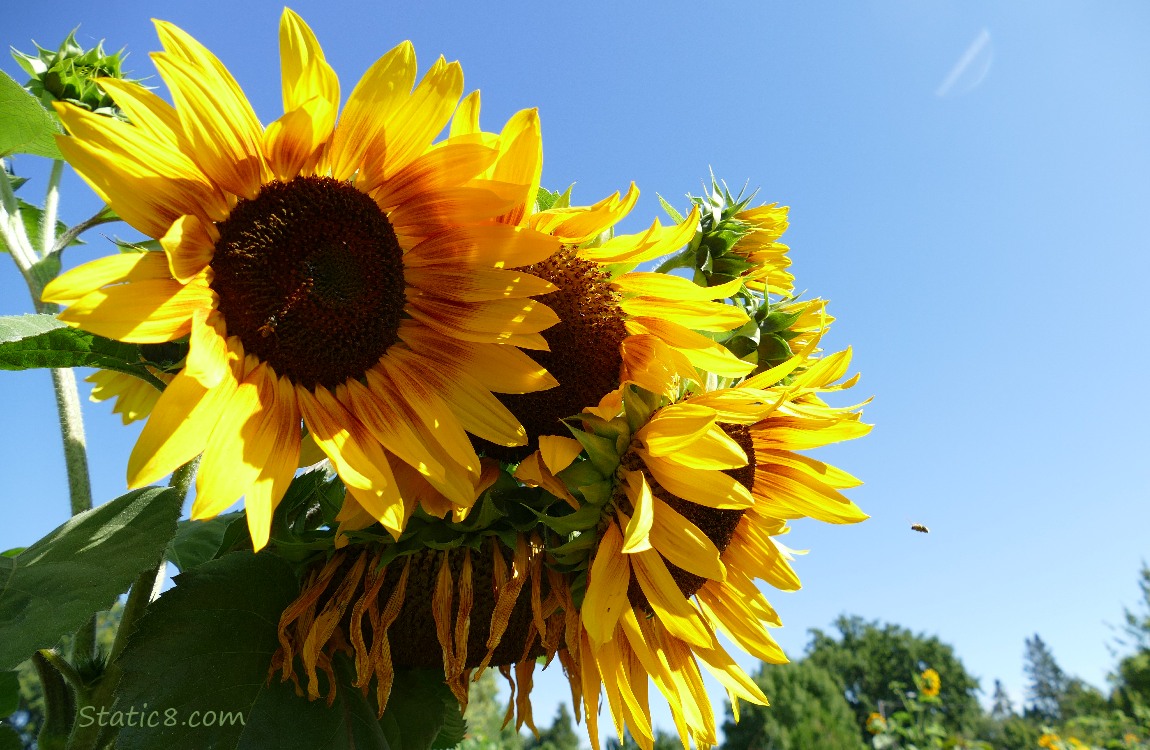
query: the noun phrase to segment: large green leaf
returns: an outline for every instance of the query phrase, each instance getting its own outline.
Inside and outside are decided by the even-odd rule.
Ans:
[[[407,670],[397,672],[387,709],[381,721],[388,742],[392,750],[428,750],[433,747],[451,747],[445,742],[459,732],[459,723],[463,721],[459,713],[458,704],[450,690],[445,684],[442,671],[432,670]],[[455,744],[462,740],[461,735]]]
[[[46,368],[92,367],[127,373],[161,385],[140,363],[140,350],[138,346],[101,337],[85,331],[68,327],[51,314],[0,316],[0,369],[15,370]]]
[[[19,705],[19,676],[17,672],[13,671],[0,672],[0,717],[5,717],[10,715],[16,711]]]
[[[149,488],[135,491],[76,516],[14,557],[0,557],[0,669],[12,669],[38,649],[53,646],[61,636],[75,631],[95,612],[109,607],[116,596],[124,592],[140,572],[159,561],[168,542],[174,534],[181,507],[179,493],[169,489]]]
[[[183,572],[214,558],[219,550],[229,525],[244,515],[240,511],[221,515],[208,520],[183,520],[178,523],[176,534],[168,546],[167,559]]]
[[[24,745],[19,734],[13,729],[7,726],[0,726],[0,750],[24,750]]]
[[[204,563],[176,577],[176,586],[151,605],[120,659],[123,673],[111,715],[127,716],[130,711],[157,710],[167,720],[155,722],[160,726],[124,726],[116,743],[119,750],[200,750],[208,747],[218,750],[288,747],[306,750],[389,750],[373,708],[359,690],[348,686],[347,664],[336,663],[341,675],[335,703],[329,708],[324,700],[311,702],[295,694],[293,685],[268,678],[268,667],[278,646],[277,627],[281,613],[298,595],[298,582],[289,563],[270,553],[236,552]],[[203,717],[216,716],[212,726],[204,726]],[[224,714],[232,718],[227,722],[218,721]]]
[[[25,153],[55,159],[63,159],[53,136],[61,132],[55,117],[45,109],[43,105],[8,74],[0,70],[0,158],[15,153]]]

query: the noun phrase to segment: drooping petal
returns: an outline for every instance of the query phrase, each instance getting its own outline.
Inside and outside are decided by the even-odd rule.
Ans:
[[[627,591],[631,576],[629,556],[622,554],[622,535],[615,523],[609,523],[601,538],[592,560],[586,591],[581,609],[583,625],[593,644],[601,644],[613,637],[615,626],[624,610],[628,608]]]

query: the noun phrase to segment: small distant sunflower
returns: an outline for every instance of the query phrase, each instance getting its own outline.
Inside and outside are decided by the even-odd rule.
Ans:
[[[1039,747],[1049,750],[1058,750],[1058,747],[1061,742],[1061,739],[1059,735],[1047,732],[1041,735],[1038,741]]]
[[[922,693],[925,697],[929,697],[933,698],[939,695],[941,684],[940,677],[937,671],[932,668],[929,668],[921,673]]]
[[[111,79],[100,81],[131,122],[116,121],[67,105],[56,105],[70,136],[59,138],[60,149],[80,174],[129,225],[160,241],[164,252],[123,253],[84,265],[51,282],[42,298],[66,305],[60,320],[113,339],[143,344],[188,339],[187,363],[158,400],[128,463],[129,486],[148,485],[202,452],[193,518],[210,518],[244,496],[254,547],[267,543],[271,516],[298,464],[302,426],[326,454],[349,490],[346,509],[358,508],[398,537],[417,497],[428,486],[463,512],[473,503],[481,469],[467,432],[502,446],[525,443],[525,430],[491,393],[533,391],[556,382],[516,347],[546,347],[539,333],[557,319],[536,297],[553,290],[552,284],[511,268],[531,265],[554,254],[559,242],[539,232],[493,222],[520,202],[532,186],[482,177],[500,158],[499,140],[436,138],[451,118],[464,88],[461,67],[439,58],[418,84],[414,48],[405,41],[372,65],[348,98],[337,125],[339,83],[312,32],[297,14],[285,9],[280,26],[284,115],[265,128],[223,64],[196,40],[169,23],[156,22],[164,51],[152,57],[176,104],[172,106],[139,85]],[[401,491],[395,466],[409,482]]]
[[[881,733],[887,729],[887,723],[885,718],[881,713],[873,712],[867,717],[866,724],[867,731],[872,735]]]

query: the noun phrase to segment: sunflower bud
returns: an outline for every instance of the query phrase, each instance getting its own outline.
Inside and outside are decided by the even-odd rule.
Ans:
[[[55,101],[67,102],[98,114],[123,119],[123,115],[112,99],[97,83],[98,78],[124,78],[121,67],[125,54],[123,50],[110,55],[105,53],[101,42],[93,49],[85,50],[75,41],[75,28],[54,52],[37,46],[37,54],[26,54],[13,49],[12,53],[17,63],[32,77],[24,86],[49,109]]]

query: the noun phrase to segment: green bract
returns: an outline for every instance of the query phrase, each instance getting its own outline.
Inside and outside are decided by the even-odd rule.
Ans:
[[[101,42],[93,49],[85,50],[75,41],[75,28],[55,52],[37,46],[37,55],[11,50],[16,62],[32,77],[24,86],[50,110],[54,101],[67,102],[94,112],[123,119],[123,115],[110,97],[95,81],[100,77],[123,78],[121,67],[125,54],[123,50],[110,55],[105,53]]]

